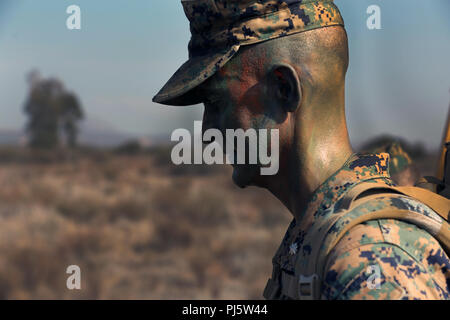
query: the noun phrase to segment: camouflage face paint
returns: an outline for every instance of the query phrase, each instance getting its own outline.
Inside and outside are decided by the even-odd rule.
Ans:
[[[221,69],[217,74],[201,86],[202,94],[206,97],[205,102],[204,122],[205,124],[204,131],[210,128],[219,129],[223,134],[228,129],[253,129],[257,130],[262,129],[278,129],[279,126],[274,119],[278,116],[273,113],[277,110],[267,99],[267,90],[260,76],[267,73],[268,67],[264,51],[256,55],[249,51],[238,54],[227,66]],[[263,179],[259,177],[260,166],[248,164],[240,165],[234,164],[233,180],[241,187],[253,184],[258,180]],[[267,134],[267,145],[271,145],[271,134]],[[210,101],[213,96],[215,101]],[[246,150],[250,150],[248,144]],[[271,149],[267,152],[271,155]]]

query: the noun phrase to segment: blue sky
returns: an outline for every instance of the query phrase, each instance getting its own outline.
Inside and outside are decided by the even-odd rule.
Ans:
[[[34,68],[39,69],[43,76],[55,76],[63,80],[67,87],[79,95],[88,117],[106,121],[122,131],[139,135],[166,134],[179,127],[192,128],[194,120],[201,119],[202,106],[184,108],[160,106],[151,102],[153,96],[171,75],[187,58],[187,45],[190,36],[188,23],[178,0],[38,0],[0,0],[0,115],[0,128],[22,128],[25,122],[22,106],[27,92],[25,73]],[[450,4],[448,0],[421,1],[417,0],[336,0],[345,20],[350,42],[350,65],[347,81],[347,115],[352,141],[357,144],[372,136],[385,133],[402,136],[414,141],[423,141],[431,148],[436,148],[440,140],[450,99],[450,22],[448,18]],[[66,8],[72,4],[80,5],[82,15],[82,30],[71,31],[66,28]],[[366,8],[374,3],[381,7],[382,29],[371,31],[366,28]]]

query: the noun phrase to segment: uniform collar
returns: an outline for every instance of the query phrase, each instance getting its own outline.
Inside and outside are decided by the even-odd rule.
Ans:
[[[366,181],[379,179],[380,183],[392,185],[389,173],[389,153],[380,153],[378,154],[353,154],[338,171],[331,176],[320,186],[315,191],[309,201],[300,221],[299,225],[301,229],[306,228],[312,224],[317,217],[322,215],[329,209],[349,190],[358,184]]]

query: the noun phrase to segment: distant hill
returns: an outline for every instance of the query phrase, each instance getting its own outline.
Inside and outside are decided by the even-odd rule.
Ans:
[[[137,141],[144,147],[149,147],[155,145],[165,144],[170,143],[170,135],[166,134],[150,135],[142,136],[125,133],[116,128],[112,125],[105,121],[91,118],[82,122],[80,126],[81,131],[80,132],[79,142],[82,144],[101,147],[113,147],[121,145],[130,141]]]
[[[170,135],[140,136],[122,132],[107,122],[99,119],[90,118],[80,122],[80,130],[79,143],[82,145],[87,145],[97,147],[115,147],[132,140],[139,141],[145,148],[153,145],[168,143],[170,142]],[[17,146],[26,144],[26,135],[23,129],[0,129],[0,145],[7,146]]]
[[[92,118],[88,118],[80,123],[80,128],[79,143],[85,145],[95,146],[100,147],[113,147],[121,144],[131,139],[135,139],[136,137],[130,134],[124,133],[119,130],[112,125],[105,121],[98,119]]]
[[[0,145],[9,145],[7,146],[19,145],[24,144],[25,140],[25,135],[22,130],[4,129],[0,129]]]

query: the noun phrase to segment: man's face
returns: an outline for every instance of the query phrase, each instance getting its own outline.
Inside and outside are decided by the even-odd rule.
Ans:
[[[283,140],[283,124],[286,120],[286,115],[270,98],[267,88],[267,83],[264,79],[266,72],[264,57],[251,57],[247,52],[243,55],[239,55],[227,64],[203,85],[201,89],[205,108],[203,119],[203,132],[211,128],[220,130],[225,138],[227,129],[244,129],[242,130],[255,129],[257,133],[259,129],[280,129],[280,141]],[[260,176],[260,164],[249,164],[248,152],[249,148],[247,139],[246,146],[245,165],[233,164],[233,180],[238,186],[243,187],[250,185],[264,186],[268,176]],[[237,158],[236,150],[232,151],[236,160]],[[270,130],[266,135],[270,138]],[[271,142],[267,141],[268,149]],[[231,150],[224,151],[231,154]]]

